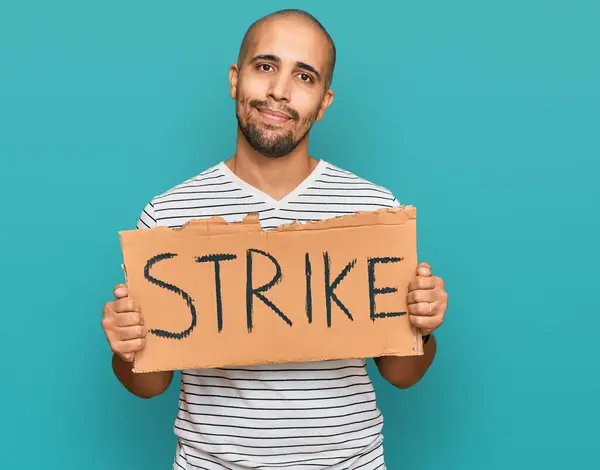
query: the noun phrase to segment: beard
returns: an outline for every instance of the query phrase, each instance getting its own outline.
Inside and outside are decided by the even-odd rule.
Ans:
[[[292,152],[308,135],[317,116],[319,110],[304,118],[300,119],[299,114],[294,110],[287,108],[284,111],[288,113],[294,121],[300,121],[307,126],[306,130],[299,138],[295,139],[293,131],[283,131],[277,126],[258,122],[254,122],[250,119],[244,123],[239,114],[239,102],[236,113],[239,128],[247,141],[255,151],[267,157],[273,158],[277,158],[285,156]],[[248,108],[256,108],[260,106],[267,106],[266,102],[258,100],[253,100],[248,103]]]

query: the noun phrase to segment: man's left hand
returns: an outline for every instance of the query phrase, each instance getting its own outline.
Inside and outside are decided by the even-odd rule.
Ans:
[[[444,320],[446,310],[448,301],[448,295],[444,288],[444,281],[439,277],[432,275],[431,267],[428,263],[422,262],[417,268],[416,276],[409,285],[407,299],[409,319],[413,325],[421,330],[423,335],[431,334],[435,330],[440,327]]]

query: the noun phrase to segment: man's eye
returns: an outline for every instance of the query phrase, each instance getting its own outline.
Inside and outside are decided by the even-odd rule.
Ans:
[[[303,73],[299,75],[301,80],[307,82],[308,82],[312,81],[312,77],[310,75]]]
[[[271,65],[269,64],[261,64],[260,66],[259,64],[259,69],[263,70],[264,71],[270,71],[271,69]]]

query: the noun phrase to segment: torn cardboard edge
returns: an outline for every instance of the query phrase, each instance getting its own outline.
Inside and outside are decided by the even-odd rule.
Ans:
[[[404,223],[408,220],[416,218],[416,207],[409,205],[405,205],[394,208],[381,208],[374,211],[365,211],[332,217],[327,219],[302,222],[296,220],[292,222],[282,224],[272,229],[265,229],[260,226],[259,214],[255,212],[250,213],[238,222],[228,222],[224,218],[217,216],[205,219],[192,219],[180,227],[175,228],[163,227],[168,230],[180,231],[181,232],[194,227],[208,225],[245,226],[249,225],[253,226],[258,225],[261,232],[283,232],[301,230],[325,230],[333,228],[341,228],[380,225],[396,225]],[[397,220],[391,221],[385,216],[389,214],[394,214]],[[407,216],[401,220],[396,216],[400,214]]]
[[[274,243],[277,247],[275,256],[285,260],[282,264],[285,271],[291,264],[297,270],[298,261],[285,261],[287,255],[282,253],[296,251],[295,258],[305,250],[308,239],[302,234],[313,233],[309,238],[319,247],[319,240],[327,239],[326,247],[333,253],[337,248],[332,241],[339,239],[349,247],[339,253],[355,256],[359,253],[364,262],[366,256],[377,256],[370,253],[385,253],[385,247],[389,246],[391,251],[397,252],[399,248],[395,235],[406,234],[408,243],[404,249],[410,262],[414,264],[416,260],[416,239],[414,225],[406,229],[399,227],[416,218],[416,210],[414,206],[399,206],[392,208],[384,208],[373,211],[365,211],[333,217],[319,221],[302,222],[296,221],[284,224],[272,229],[262,229],[258,213],[250,213],[238,221],[228,221],[218,216],[202,219],[192,219],[178,227],[161,226],[142,230],[127,230],[119,232],[124,256],[123,267],[126,285],[130,285],[131,274],[129,267],[135,271],[133,296],[137,298],[138,293],[142,293],[144,317],[148,313],[148,320],[156,324],[164,323],[168,318],[181,314],[181,301],[172,300],[172,308],[163,306],[161,312],[157,305],[163,302],[152,289],[140,274],[143,263],[153,255],[157,241],[163,251],[166,245],[170,251],[177,251],[176,247],[182,248],[182,255],[189,259],[191,255],[205,255],[211,252],[217,253],[222,251],[212,251],[214,246],[219,246],[220,250],[241,243],[250,243],[250,245],[237,246],[236,250],[224,250],[238,253],[239,263],[242,259],[241,253],[253,243],[265,244]],[[194,352],[202,354],[200,345],[187,348],[176,344],[160,343],[156,338],[148,338],[146,349],[135,355],[134,372],[146,372],[166,370],[177,370],[193,368],[232,367],[258,364],[279,364],[283,362],[306,362],[301,358],[291,361],[276,357],[270,358],[268,354],[256,354],[250,362],[243,357],[232,357],[229,351],[224,352],[228,358],[225,365],[221,357],[208,355],[201,360]],[[396,334],[393,339],[388,339],[389,331],[380,325],[375,333],[368,323],[354,326],[360,329],[351,334],[358,334],[364,344],[356,346],[356,354],[352,353],[351,348],[343,347],[342,357],[330,348],[323,348],[318,358],[308,358],[307,362],[341,359],[361,359],[383,356],[423,355],[422,333],[408,322],[403,322],[402,341]],[[373,250],[365,250],[362,235],[353,235],[356,239],[349,243],[347,239],[351,233],[376,233]],[[298,251],[282,245],[281,240],[289,240],[284,234],[293,232],[297,234],[293,239],[294,246],[299,245]],[[190,277],[207,276],[199,280],[205,285],[215,282],[213,277],[201,273],[195,267]],[[300,298],[298,292],[302,290],[301,279],[296,279],[296,287],[286,287],[292,290],[290,296],[296,298],[294,301],[297,305]],[[360,309],[356,308],[362,316],[368,308],[363,301],[348,300],[348,304],[361,305]],[[199,306],[203,317],[216,308],[205,303]],[[226,313],[232,316],[231,310],[241,317],[244,306],[239,301],[237,306]],[[246,341],[245,347],[248,352],[256,348],[256,342]],[[197,330],[185,341],[200,341]],[[358,289],[354,290],[359,297],[364,293],[364,286],[358,285]],[[169,362],[164,356],[170,354],[176,356],[176,361]],[[390,226],[391,231],[378,229],[374,232],[373,227]],[[370,227],[369,232],[352,230],[360,227]],[[286,303],[272,293],[276,303]],[[199,245],[192,240],[199,238],[206,240]],[[182,268],[171,271],[176,277]],[[230,297],[226,302],[229,307],[233,301]],[[184,246],[193,246],[193,249],[183,250]],[[312,246],[312,252],[322,251]],[[236,297],[243,297],[238,289]],[[405,269],[403,276],[407,278],[407,270]],[[362,337],[360,327],[367,338]],[[226,235],[241,235],[233,238]],[[335,315],[340,315],[340,310],[336,310]],[[259,356],[260,362],[253,362]],[[210,347],[218,347],[217,342]],[[237,284],[241,282],[238,274]],[[193,292],[195,299],[198,291]],[[289,333],[283,332],[276,332],[285,335]],[[338,234],[336,230],[345,230]],[[222,266],[231,266],[224,262]],[[242,342],[247,339],[240,336]],[[398,325],[397,321],[390,324]],[[205,297],[201,302],[207,302]],[[320,331],[317,336],[324,334]],[[238,344],[238,340],[231,343]],[[366,350],[370,354],[365,356]],[[322,308],[319,313],[322,317]],[[410,347],[407,342],[410,338]],[[348,337],[350,341],[354,338]]]

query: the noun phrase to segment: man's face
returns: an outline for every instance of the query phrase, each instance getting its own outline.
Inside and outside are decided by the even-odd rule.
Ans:
[[[330,53],[329,45],[324,34],[313,26],[295,18],[272,18],[258,27],[239,70],[234,65],[230,73],[231,95],[236,101],[236,113],[239,126],[246,139],[257,152],[270,157],[280,157],[288,154],[306,137],[315,120],[320,120],[333,97],[333,92],[326,87],[326,77]]]

